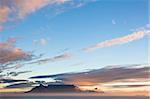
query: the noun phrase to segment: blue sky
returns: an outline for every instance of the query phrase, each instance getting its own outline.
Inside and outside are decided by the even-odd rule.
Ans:
[[[26,51],[34,51],[34,55],[44,54],[43,58],[52,57],[66,53],[70,53],[72,57],[66,60],[51,62],[44,64],[36,64],[26,65],[18,70],[32,70],[32,72],[30,73],[18,76],[19,78],[24,77],[30,77],[31,75],[52,74],[62,73],[69,72],[76,72],[83,71],[88,69],[92,69],[101,68],[108,65],[125,64],[142,64],[147,63],[148,58],[147,53],[148,55],[148,42],[147,44],[148,37],[143,37],[142,39],[136,40],[132,42],[101,48],[98,49],[91,52],[85,52],[83,49],[91,46],[103,41],[121,37],[131,34],[138,28],[145,26],[148,22],[148,0],[98,0],[96,1],[83,3],[83,5],[79,7],[73,7],[68,4],[66,5],[64,4],[60,7],[64,8],[63,12],[58,14],[54,14],[58,11],[61,11],[59,7],[46,6],[30,14],[24,18],[20,20],[13,22],[9,22],[5,23],[6,29],[0,32],[1,42],[5,42],[8,38],[13,37],[17,38],[16,46]],[[41,40],[45,40],[43,41],[47,44],[41,44]]]

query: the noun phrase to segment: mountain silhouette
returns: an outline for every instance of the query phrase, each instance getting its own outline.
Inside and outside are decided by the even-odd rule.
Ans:
[[[49,93],[56,92],[54,93],[61,92],[81,92],[81,91],[78,87],[74,85],[61,84],[57,85],[59,84],[53,84],[46,86],[45,86],[41,84],[40,85],[35,87],[29,91],[25,93]]]

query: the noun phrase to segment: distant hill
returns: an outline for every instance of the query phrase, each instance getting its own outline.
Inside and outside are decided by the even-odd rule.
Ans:
[[[59,84],[61,85],[55,84],[57,85],[54,84],[46,86],[43,86],[41,83],[40,85],[35,87],[31,90],[25,93],[47,93],[51,92],[49,93],[55,92],[53,93],[62,92],[62,93],[65,92],[81,92],[81,91],[77,86],[73,85]]]

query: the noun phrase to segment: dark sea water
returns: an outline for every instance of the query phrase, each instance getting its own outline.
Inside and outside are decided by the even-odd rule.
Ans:
[[[139,97],[116,97],[112,96],[114,97],[102,96],[43,96],[41,97],[37,96],[39,97],[34,96],[20,97],[16,96],[18,97],[0,97],[0,99],[149,99],[149,97],[141,97],[143,96]]]

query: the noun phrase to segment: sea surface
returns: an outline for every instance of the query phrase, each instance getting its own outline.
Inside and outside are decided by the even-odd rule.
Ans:
[[[118,96],[120,97],[116,96],[37,96],[39,97],[35,96],[26,96],[20,97],[22,96],[16,96],[18,97],[12,96],[14,97],[0,97],[0,99],[149,99],[149,97],[139,96],[141,97],[137,96],[132,97],[134,96],[130,97],[124,96]]]

